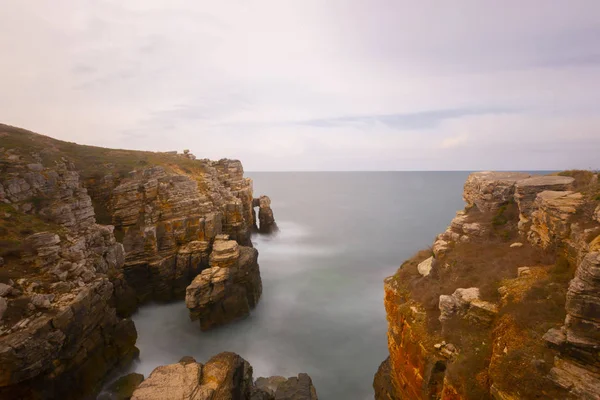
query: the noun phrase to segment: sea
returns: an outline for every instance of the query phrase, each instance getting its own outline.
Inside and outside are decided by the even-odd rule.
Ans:
[[[288,377],[304,372],[311,376],[320,400],[358,400],[373,399],[372,380],[380,364],[387,356],[387,324],[383,301],[383,280],[396,272],[401,263],[418,251],[431,245],[436,235],[445,229],[457,211],[463,208],[462,191],[468,172],[245,172],[253,180],[255,197],[264,194],[270,196],[275,219],[280,229],[275,236],[254,235],[252,240],[259,253],[259,261],[264,291],[259,304],[249,317],[208,332],[201,332],[198,322],[191,322],[184,302],[144,305],[133,317],[138,333],[137,345],[141,352],[140,358],[130,370],[148,376],[157,366],[176,362],[184,356],[192,356],[202,363],[222,351],[234,351],[253,365],[254,377],[281,375]]]

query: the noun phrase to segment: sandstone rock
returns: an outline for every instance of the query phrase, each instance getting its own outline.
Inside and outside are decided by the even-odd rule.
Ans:
[[[161,400],[165,399],[182,400],[202,400],[211,398],[212,392],[207,388],[201,388],[202,370],[202,364],[196,363],[177,363],[171,365],[156,367],[152,372],[148,378],[142,382],[134,392],[131,398],[133,400]]]
[[[197,363],[192,357],[186,357],[178,363],[156,368],[148,378],[135,390],[132,399],[137,400],[170,399],[199,400],[317,400],[317,394],[309,376],[305,374],[299,374],[297,378],[287,378],[280,377],[258,378],[255,385],[252,379],[252,366],[237,354],[225,352],[219,354],[212,358],[204,365]]]
[[[528,267],[519,267],[518,269],[517,276],[520,277],[524,276],[532,274],[531,273],[531,269]]]
[[[310,377],[304,373],[300,373],[297,378],[293,377],[289,378],[285,381],[280,383],[275,394],[275,400],[318,400],[315,388]]]
[[[579,399],[592,400],[597,399],[600,392],[600,375],[594,371],[586,368],[575,362],[557,357],[555,359],[555,365],[551,370],[549,375],[550,379],[560,386],[568,390],[575,398]]]
[[[273,212],[271,208],[271,201],[269,197],[263,195],[258,199],[259,211],[258,215],[259,221],[259,233],[271,233],[277,230],[277,226],[274,219]]]
[[[438,238],[432,247],[432,250],[436,258],[437,258],[444,254],[449,248],[449,243],[446,241]]]
[[[452,295],[441,295],[439,299],[439,307],[441,314],[439,318],[442,323],[457,314],[465,314],[473,301],[479,299],[479,288],[462,288],[456,289]]]
[[[600,205],[598,205],[595,210],[594,213],[594,219],[598,222],[600,223]]]
[[[417,268],[419,273],[423,276],[428,276],[432,268],[433,263],[434,259],[433,256],[432,256],[418,264]]]
[[[565,324],[567,336],[567,342],[575,346],[593,349],[600,348],[600,315],[597,313],[600,308],[600,252],[594,252],[587,255],[577,269],[575,277],[571,282],[568,289],[566,306],[567,314]]]
[[[191,320],[200,320],[201,330],[206,330],[248,315],[257,303],[262,291],[262,285],[257,261],[258,253],[255,249],[239,245],[234,241],[219,240],[215,241],[210,258],[210,268],[202,271],[186,289],[186,305],[190,311]]]
[[[518,205],[520,213],[520,227],[523,232],[527,229],[526,225],[529,221],[532,212],[535,210],[534,203],[538,194],[544,191],[566,191],[572,189],[574,178],[563,176],[548,175],[544,176],[536,176],[518,181],[516,184],[515,195],[515,199]]]
[[[479,172],[470,174],[465,184],[464,189],[463,197],[468,206],[476,206],[481,212],[491,211],[495,210],[503,204],[511,200],[514,195],[516,182],[522,179],[528,178],[530,174],[511,172],[491,172]]]
[[[556,192],[558,191],[543,191],[537,195],[531,215],[531,227],[527,237],[532,244],[546,248],[552,244],[566,239],[569,234],[570,228],[569,218],[574,214],[583,201],[583,195],[569,191]]]

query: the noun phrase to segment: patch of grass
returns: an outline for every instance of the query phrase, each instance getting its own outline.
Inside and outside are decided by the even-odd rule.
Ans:
[[[568,170],[557,173],[559,176],[563,176],[572,177],[575,179],[574,184],[574,188],[578,191],[588,186],[591,182],[594,177],[595,173],[591,171],[587,170]]]

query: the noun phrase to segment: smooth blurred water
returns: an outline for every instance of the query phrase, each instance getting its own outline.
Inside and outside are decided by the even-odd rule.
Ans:
[[[139,334],[137,345],[141,351],[140,361],[132,369],[147,376],[157,366],[178,361],[182,356],[191,355],[201,362],[222,351],[236,351],[253,365],[254,377],[276,375],[293,376],[305,371],[313,378],[320,400],[373,399],[372,379],[379,365],[387,356],[386,332],[387,325],[383,303],[383,279],[395,272],[400,264],[418,250],[430,245],[436,235],[445,229],[457,210],[462,208],[462,187],[468,172],[313,172],[303,173],[247,173],[254,181],[255,196],[268,194],[281,232],[274,237],[256,236],[252,240],[258,250],[263,286],[262,300],[249,318],[209,332],[201,332],[198,325],[189,321],[188,312],[183,302],[143,306],[133,318]]]

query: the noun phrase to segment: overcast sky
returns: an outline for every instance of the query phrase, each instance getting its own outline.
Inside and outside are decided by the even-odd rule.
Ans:
[[[116,0],[3,0],[0,12],[0,121],[69,141],[111,147],[162,151],[188,148],[200,158],[239,158],[248,170],[448,170],[600,168],[600,1],[568,0],[449,1],[431,0],[246,0],[242,1]]]

